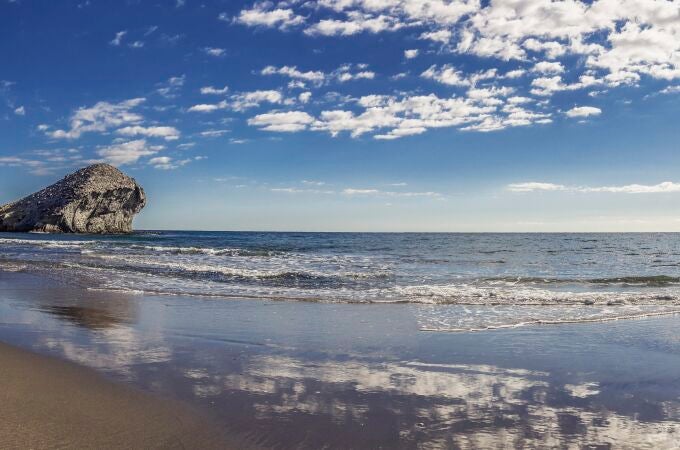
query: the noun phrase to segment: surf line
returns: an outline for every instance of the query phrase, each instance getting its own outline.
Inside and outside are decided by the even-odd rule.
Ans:
[[[674,315],[680,314],[680,310],[673,310],[671,311],[653,312],[627,315],[611,317],[582,319],[551,320],[547,319],[540,319],[515,323],[513,324],[493,325],[477,328],[447,328],[421,327],[418,331],[425,332],[446,332],[451,333],[474,332],[488,331],[501,329],[516,328],[525,326],[540,325],[550,325],[573,324],[594,323],[624,320],[640,319],[652,317]]]

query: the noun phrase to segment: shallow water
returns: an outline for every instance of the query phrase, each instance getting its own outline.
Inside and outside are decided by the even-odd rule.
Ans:
[[[680,415],[680,316],[606,322],[524,327],[472,333],[422,332],[423,322],[456,314],[461,305],[325,303],[151,295],[89,290],[32,274],[0,272],[0,340],[92,367],[113,378],[159,394],[188,401],[219,420],[230,431],[250,443],[283,448],[677,448]],[[492,317],[491,306],[475,305],[476,313]]]
[[[424,328],[450,331],[481,329],[536,323],[606,320],[680,312],[680,234],[649,233],[635,234],[466,234],[294,233],[172,232],[142,232],[126,236],[62,236],[0,233],[0,270],[37,272],[94,290],[110,290],[136,293],[309,301],[332,303],[413,303],[470,306],[444,309],[440,317],[425,316]]]

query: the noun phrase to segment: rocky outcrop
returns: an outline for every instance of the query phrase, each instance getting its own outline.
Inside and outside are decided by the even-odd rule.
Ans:
[[[0,231],[67,233],[128,233],[132,231],[132,222],[134,217],[146,204],[145,193],[133,178],[128,177],[115,167],[107,164],[95,164],[79,170],[56,183],[40,191],[15,202],[0,207]]]

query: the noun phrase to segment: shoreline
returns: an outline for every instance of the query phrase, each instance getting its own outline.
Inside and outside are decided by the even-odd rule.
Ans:
[[[677,374],[680,370],[677,334],[678,316],[554,326],[534,326],[475,333],[422,332],[422,324],[459,313],[456,309],[397,304],[390,308],[318,303],[236,300],[225,302],[177,296],[127,295],[115,292],[92,291],[33,273],[0,273],[0,340],[23,350],[0,344],[0,379],[9,380],[0,389],[0,414],[9,418],[0,427],[0,447],[162,448],[253,448],[399,448],[444,447],[448,443],[461,448],[510,448],[563,446],[584,447],[674,448],[680,396]],[[214,442],[225,433],[227,444]],[[203,423],[204,416],[220,427]],[[19,391],[11,384],[24,383]]]
[[[159,398],[108,380],[93,370],[51,357],[41,355],[0,342],[0,409],[0,448],[53,448],[57,447],[80,448],[236,448],[235,443],[229,443],[223,431],[204,417],[178,402]]]

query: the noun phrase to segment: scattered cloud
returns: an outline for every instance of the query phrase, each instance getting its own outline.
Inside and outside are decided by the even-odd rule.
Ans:
[[[289,112],[277,112],[262,114],[256,116],[248,120],[249,125],[254,126],[266,131],[283,132],[294,132],[301,131],[307,128],[310,124],[314,123],[314,118],[310,115],[304,112],[294,111]]]
[[[226,55],[226,49],[222,48],[209,47],[205,47],[201,50],[206,54],[213,57],[222,57]]]
[[[200,89],[200,93],[204,95],[222,95],[227,93],[229,89],[227,85],[221,88],[216,88],[212,86],[206,86],[208,87],[203,87]]]
[[[183,166],[189,163],[193,160],[202,159],[202,157],[197,157],[193,159],[190,158],[179,160],[174,159],[170,157],[164,156],[150,158],[147,164],[158,170],[173,170]]]
[[[173,99],[177,97],[180,90],[184,85],[186,80],[186,75],[180,75],[171,77],[166,81],[157,85],[159,86],[155,91],[160,95],[168,99]]]
[[[329,73],[317,70],[301,71],[295,66],[283,66],[279,67],[273,66],[266,66],[260,73],[263,75],[275,75],[284,76],[301,83],[294,86],[296,87],[306,88],[305,83],[310,83],[316,87],[336,81],[342,83],[354,80],[367,79],[371,79],[375,78],[375,72],[367,70],[367,65],[363,64],[351,65],[353,64],[344,64],[335,70]]]
[[[144,118],[138,113],[132,111],[146,100],[143,98],[134,98],[119,103],[99,102],[91,107],[83,107],[76,110],[70,118],[70,128],[67,130],[60,129],[52,131],[47,131],[48,136],[57,139],[78,139],[82,134],[92,132],[104,132],[112,128],[123,126],[130,124],[139,124]]]
[[[123,39],[127,33],[128,32],[124,30],[116,33],[114,38],[110,41],[110,45],[115,46],[120,46],[122,43]]]
[[[211,137],[209,138],[216,137],[220,137],[230,132],[230,130],[224,129],[211,129],[213,130],[208,130],[201,132],[200,133],[201,136],[206,137]]]
[[[567,116],[572,118],[579,117],[587,117],[600,115],[602,111],[598,107],[584,106],[578,106],[580,107],[575,107],[569,110],[565,113]]]
[[[255,4],[252,8],[242,10],[239,15],[232,20],[240,24],[253,27],[276,28],[283,30],[302,24],[305,20],[304,17],[295,14],[292,9],[286,8],[275,8],[271,2],[260,2]],[[229,16],[222,14],[218,18],[224,21],[230,21]]]
[[[14,109],[14,114],[20,116],[25,116],[26,114],[26,110],[24,106],[20,106]]]
[[[120,143],[116,143],[99,149],[97,153],[103,160],[113,165],[120,166],[136,163],[141,157],[154,155],[160,151],[165,147],[158,145],[148,145],[146,139],[139,139]]]
[[[417,49],[409,49],[404,51],[404,57],[407,59],[412,59],[416,58],[419,54],[419,50]]]
[[[115,133],[125,136],[136,136],[157,137],[165,139],[167,141],[171,141],[179,139],[181,133],[176,128],[167,126],[157,126],[145,127],[137,125],[135,126],[129,126],[118,129]]]
[[[664,94],[675,94],[680,93],[680,85],[676,85],[672,86],[669,86],[661,90],[659,93]]]

